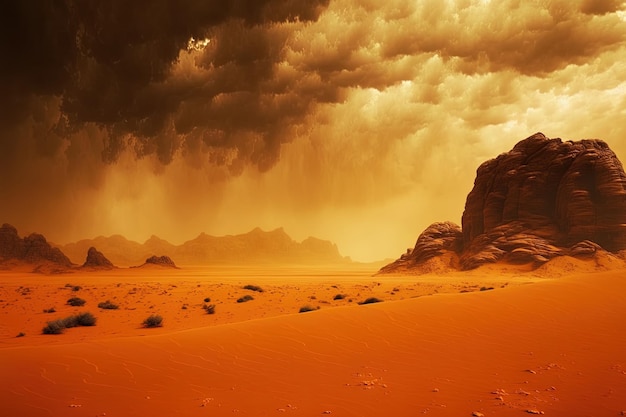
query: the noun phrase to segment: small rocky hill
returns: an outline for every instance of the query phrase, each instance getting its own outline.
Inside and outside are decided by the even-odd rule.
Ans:
[[[100,252],[94,247],[90,247],[88,250],[87,255],[85,262],[82,267],[87,269],[106,270],[115,269],[116,267],[111,261],[106,258],[104,254]]]
[[[144,264],[143,264],[138,268],[145,267],[154,266],[159,267],[172,268],[179,269],[174,262],[170,257],[166,256],[152,256],[147,258]]]
[[[560,139],[549,139],[540,132],[519,142],[512,150],[484,163],[478,168],[474,186],[467,198],[462,218],[462,227],[450,222],[432,224],[420,235],[414,248],[392,263],[382,268],[381,272],[395,272],[418,269],[433,263],[432,259],[446,257],[449,268],[463,270],[473,269],[483,264],[501,262],[540,265],[558,256],[589,257],[603,251],[616,254],[626,249],[626,176],[621,162],[605,142],[595,139],[565,142]]]

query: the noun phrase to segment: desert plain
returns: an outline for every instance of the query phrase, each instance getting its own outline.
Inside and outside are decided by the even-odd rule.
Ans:
[[[377,265],[346,264],[338,267],[262,266],[232,267],[135,268],[45,275],[6,269],[0,274],[0,415],[5,416],[385,416],[519,416],[533,414],[552,416],[616,416],[626,414],[626,267],[614,260],[582,260],[562,256],[531,272],[519,266],[489,265],[472,271],[406,275],[376,275]],[[45,322],[88,311],[98,318],[95,326],[69,328],[62,335],[42,335]],[[153,313],[163,317],[162,327],[144,328],[141,321]],[[84,298],[85,306],[73,307],[66,304],[69,297]],[[114,310],[99,309],[98,303],[108,300],[120,307]],[[247,284],[262,288],[262,292],[243,289]],[[383,302],[360,304],[372,296]],[[237,299],[248,294],[253,300],[237,303]],[[215,305],[214,314],[207,314],[206,304]],[[314,311],[298,313],[305,305]]]

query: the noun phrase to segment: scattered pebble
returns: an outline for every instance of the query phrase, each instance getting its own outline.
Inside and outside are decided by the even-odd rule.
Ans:
[[[322,414],[331,414],[332,412],[328,410],[324,411],[323,410]]]
[[[527,409],[526,412],[530,414],[543,415],[544,413],[545,412],[534,409]]]
[[[72,408],[79,408],[83,406],[79,404],[78,404],[70,404],[69,407]]]
[[[437,388],[435,388],[431,391],[434,392],[439,392],[439,389]]]
[[[475,412],[472,412],[472,416],[475,417],[482,417],[486,416],[482,413],[477,411],[473,411]]]

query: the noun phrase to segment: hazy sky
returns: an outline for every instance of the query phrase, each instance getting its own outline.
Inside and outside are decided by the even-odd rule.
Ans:
[[[360,261],[395,257],[413,245],[420,232],[433,221],[460,221],[466,195],[471,190],[477,166],[539,130],[550,137],[603,139],[626,162],[626,5],[622,1],[422,0],[92,0],[13,0],[3,6],[0,27],[0,222],[13,223],[21,234],[37,231],[58,243],[118,233],[142,242],[153,234],[178,244],[203,232],[216,235],[246,232],[257,226],[269,230],[282,226],[296,241],[312,236],[335,241],[342,253]]]

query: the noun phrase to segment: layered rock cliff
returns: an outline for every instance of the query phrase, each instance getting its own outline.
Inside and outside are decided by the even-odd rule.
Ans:
[[[512,150],[482,164],[478,169],[473,189],[467,197],[461,227],[448,223],[437,223],[431,226],[421,235],[413,249],[393,263],[383,268],[383,273],[418,267],[434,257],[447,253],[455,255],[450,258],[451,267],[465,270],[475,268],[483,264],[502,261],[514,263],[532,263],[538,265],[560,255],[588,256],[599,250],[617,252],[626,249],[626,175],[621,163],[605,142],[598,140],[565,141],[547,138],[540,132],[519,142]]]

